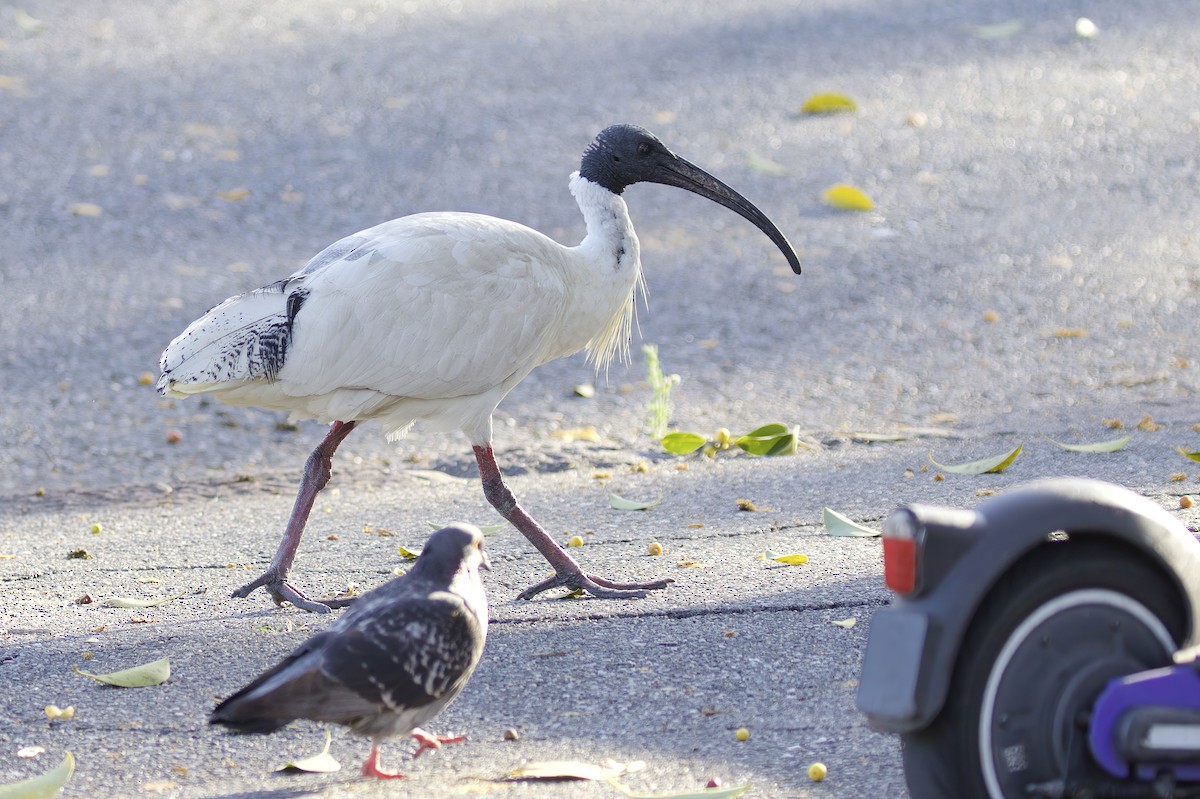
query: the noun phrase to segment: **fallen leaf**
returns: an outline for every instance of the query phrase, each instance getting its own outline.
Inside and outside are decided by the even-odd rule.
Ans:
[[[8,75],[0,75],[0,90],[9,92],[16,96],[26,96],[28,92],[24,78]]]
[[[552,431],[551,436],[562,440],[566,443],[570,443],[576,440],[581,440],[593,443],[600,443],[602,439],[595,427],[591,426]]]
[[[736,504],[739,511],[746,512],[758,512],[759,509],[752,500],[744,498],[740,498],[736,500]]]
[[[1085,329],[1076,327],[1060,327],[1055,330],[1054,335],[1059,338],[1081,338],[1086,336],[1087,332]]]
[[[977,38],[988,40],[1008,38],[1020,33],[1024,28],[1024,24],[1019,18],[993,24],[973,26],[974,34]]]
[[[1132,436],[1126,436],[1114,439],[1088,444],[1069,444],[1063,443],[1046,436],[1047,440],[1063,449],[1074,452],[1089,453],[1106,453],[1120,451],[1132,440]]]
[[[595,395],[595,386],[589,382],[584,384],[580,384],[573,387],[573,392],[575,395],[585,399],[592,399]]]
[[[1176,451],[1182,455],[1194,461],[1200,462],[1200,451],[1189,451],[1177,446]]]
[[[777,555],[773,553],[768,553],[767,556],[770,560],[787,565],[801,565],[808,562],[809,558],[805,555],[797,553],[782,555]]]
[[[325,731],[325,742],[323,750],[317,755],[288,762],[275,771],[296,771],[308,773],[328,773],[340,770],[340,765],[333,756],[329,754],[331,742],[331,734],[328,727]]]
[[[167,681],[170,676],[169,658],[165,657],[155,661],[115,672],[104,674],[94,674],[82,671],[77,666],[73,666],[74,672],[112,686],[129,688],[157,686]]]
[[[853,112],[857,110],[857,104],[848,96],[836,93],[818,93],[809,97],[800,108],[801,113],[810,114],[826,114],[844,112]]]
[[[24,31],[28,33],[38,33],[42,32],[47,28],[43,21],[32,16],[24,10],[19,8],[14,8],[13,13],[14,19],[18,26]]]
[[[880,537],[882,532],[858,524],[847,517],[825,506],[823,510],[823,521],[828,533],[835,536],[858,537]]]
[[[27,746],[17,751],[16,755],[18,758],[27,759],[33,758],[45,752],[44,746]]]
[[[73,216],[88,217],[98,217],[103,214],[103,210],[99,205],[92,203],[73,203],[68,207]]]
[[[677,792],[672,792],[648,794],[632,791],[611,778],[607,781],[628,799],[732,799],[743,794],[751,787],[750,783],[739,786],[707,788]]]
[[[908,436],[898,433],[884,433],[854,432],[849,435],[853,440],[866,443],[887,442],[896,442],[908,440]]]
[[[1162,429],[1162,425],[1155,423],[1149,414],[1145,414],[1141,420],[1137,424],[1138,429],[1148,432],[1154,432]]]
[[[936,467],[946,472],[957,474],[976,475],[988,473],[997,473],[1001,472],[1010,466],[1020,454],[1023,445],[1019,445],[1010,452],[1000,455],[954,465],[944,465],[935,460],[930,452],[928,457],[931,463]]]
[[[785,425],[776,423],[762,426],[736,439],[733,443],[737,446],[751,455],[766,456],[776,455],[795,454],[797,447],[798,438],[796,432],[790,429]]]
[[[625,764],[616,763],[596,764],[579,761],[563,760],[533,762],[520,767],[508,773],[507,780],[570,780],[605,781],[626,772]]]
[[[73,719],[75,715],[75,710],[74,706],[68,706],[64,709],[52,704],[44,707],[44,712],[50,722],[58,720],[68,721]]]
[[[661,439],[662,446],[667,452],[677,455],[685,455],[694,452],[702,447],[707,442],[706,438],[698,434],[687,432],[674,432],[668,434]]]
[[[767,175],[774,176],[782,176],[788,173],[787,168],[777,162],[761,156],[751,154],[746,157],[747,166],[754,170]]]
[[[855,617],[851,617],[843,620],[832,620],[830,624],[848,629],[854,627],[857,621]]]
[[[57,766],[38,776],[6,785],[0,785],[0,799],[49,799],[57,795],[73,774],[75,763],[72,752],[66,751],[63,759]]]
[[[152,607],[156,607],[186,596],[188,592],[183,592],[176,595],[154,599],[146,599],[126,597],[112,597],[104,600],[103,604],[108,607],[117,608],[122,608],[143,609]]]
[[[630,511],[645,511],[654,507],[660,503],[662,499],[661,492],[656,500],[649,502],[645,502],[627,499],[620,496],[614,493],[609,494],[611,509]]]
[[[400,556],[406,560],[414,560],[418,558],[420,554],[420,550],[415,552],[401,545],[397,547]]]
[[[835,184],[824,191],[821,195],[821,199],[827,204],[839,210],[868,211],[874,209],[874,204],[870,197],[862,190],[854,186],[846,184]]]
[[[232,189],[217,192],[217,197],[228,202],[238,202],[244,200],[250,195],[250,191],[244,187],[237,187]]]

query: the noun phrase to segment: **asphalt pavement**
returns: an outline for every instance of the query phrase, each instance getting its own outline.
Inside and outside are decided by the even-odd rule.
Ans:
[[[875,527],[896,504],[915,501],[965,506],[1038,476],[1081,475],[1111,480],[1148,495],[1196,529],[1200,519],[1179,497],[1200,492],[1200,468],[1175,449],[1200,450],[1200,265],[1197,253],[1200,24],[1190,3],[893,2],[597,3],[512,2],[30,3],[0,7],[0,637],[0,784],[46,770],[70,749],[78,765],[63,797],[619,796],[608,783],[498,782],[524,763],[557,759],[633,764],[619,782],[641,793],[696,789],[714,777],[761,797],[904,796],[896,740],[868,730],[852,700],[872,610],[885,602],[878,541],[828,536],[823,506]],[[765,237],[731,213],[669,188],[634,186],[627,193],[649,286],[630,360],[597,377],[579,356],[539,368],[499,406],[496,455],[524,506],[561,540],[582,536],[579,557],[597,574],[675,579],[671,588],[639,602],[513,598],[547,570],[514,529],[490,533],[492,625],[483,662],[461,698],[429,727],[470,739],[410,762],[402,741],[385,747],[385,763],[410,772],[401,783],[367,784],[356,773],[367,744],[335,729],[332,750],[344,769],[328,775],[276,775],[275,767],[321,750],[322,728],[301,723],[271,737],[234,737],[204,725],[210,707],[329,621],[228,594],[270,560],[319,425],[199,400],[164,401],[147,385],[162,347],[192,319],[227,296],[279,279],[336,238],[396,216],[424,210],[470,210],[516,219],[568,243],[583,233],[565,181],[596,131],[617,120],[640,124],[757,203],[796,244],[805,272],[795,277]],[[404,564],[397,547],[419,549],[433,522],[494,523],[463,438],[420,431],[392,445],[368,425],[343,444],[300,551],[295,581],[316,596],[380,583]],[[656,342],[664,369],[682,378],[673,392],[673,429],[741,434],[770,421],[798,427],[805,446],[793,457],[667,456],[644,431],[650,398],[640,343]],[[111,671],[166,656],[173,676],[159,688],[108,689],[71,670]],[[960,477],[931,466],[994,455],[1021,445],[1024,452],[1005,473]],[[844,181],[868,192],[874,211],[837,212],[820,200],[825,188]],[[828,90],[853,97],[857,112],[811,118],[796,111],[808,96]],[[1132,442],[1115,454],[1067,453],[1046,439],[1079,444],[1129,434]],[[144,610],[105,607],[106,598],[179,598]],[[658,503],[645,512],[611,509],[611,494]],[[765,551],[807,554],[802,566],[772,565]],[[49,704],[76,707],[74,720],[47,722]],[[821,784],[805,774],[815,760],[829,767]],[[1095,37],[1077,35],[1078,17],[1095,22]]]

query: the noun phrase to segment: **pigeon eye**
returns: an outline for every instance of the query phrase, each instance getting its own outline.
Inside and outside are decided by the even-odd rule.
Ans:
[[[649,142],[640,142],[637,147],[637,151],[640,156],[644,156],[650,154],[652,148]]]

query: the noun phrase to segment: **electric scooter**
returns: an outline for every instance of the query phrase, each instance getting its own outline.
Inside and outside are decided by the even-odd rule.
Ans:
[[[883,527],[884,575],[895,599],[873,615],[856,702],[875,729],[900,734],[906,779],[912,799],[1012,799],[1019,797],[1132,798],[1200,797],[1200,544],[1184,525],[1155,503],[1124,488],[1094,480],[1060,479],[1032,483],[987,500],[973,510],[911,505],[894,510]]]

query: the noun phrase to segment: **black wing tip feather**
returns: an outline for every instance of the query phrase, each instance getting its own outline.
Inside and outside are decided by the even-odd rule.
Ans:
[[[218,707],[210,716],[208,721],[209,725],[220,725],[228,727],[231,732],[242,734],[269,734],[275,732],[291,723],[291,720],[262,718],[234,719],[218,715],[222,707]]]

